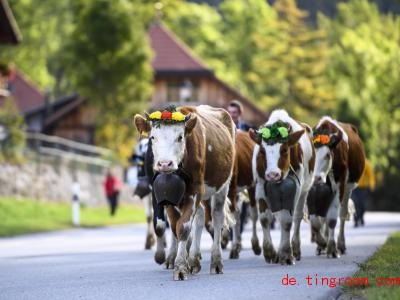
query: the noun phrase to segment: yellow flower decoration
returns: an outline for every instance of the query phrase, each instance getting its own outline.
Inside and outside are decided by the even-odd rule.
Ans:
[[[316,135],[318,136],[315,136],[313,142],[316,143],[320,143],[321,139],[320,140],[320,135]]]
[[[155,119],[160,120],[161,118],[162,113],[160,111],[156,111],[152,113],[149,115],[150,120],[151,119]]]
[[[172,119],[176,121],[184,121],[185,119],[185,115],[184,115],[180,112],[173,112],[172,115]]]

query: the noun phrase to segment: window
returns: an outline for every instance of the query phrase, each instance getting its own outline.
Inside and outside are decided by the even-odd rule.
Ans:
[[[179,102],[183,103],[188,102],[197,102],[198,100],[198,84],[194,83],[191,81],[187,79],[183,80],[177,81],[172,81],[168,82],[167,101],[170,102]]]

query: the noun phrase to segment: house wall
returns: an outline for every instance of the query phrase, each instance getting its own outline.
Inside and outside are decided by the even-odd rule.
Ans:
[[[219,82],[207,77],[192,79],[198,86],[198,102],[184,103],[191,105],[207,104],[213,106],[226,108],[231,100],[236,99],[240,99],[240,96],[236,93],[228,89]],[[151,107],[159,109],[168,104],[167,98],[168,94],[168,79],[166,78],[156,79],[154,92],[152,98]],[[266,121],[265,116],[260,116],[259,112],[255,111],[254,107],[242,101],[244,109],[243,117],[245,121],[251,124],[259,125]],[[176,80],[175,78],[170,80]]]
[[[81,105],[71,112],[64,117],[51,128],[47,133],[53,135],[73,140],[79,142],[90,144],[94,144],[94,126],[96,118],[96,110],[93,106],[85,105]]]

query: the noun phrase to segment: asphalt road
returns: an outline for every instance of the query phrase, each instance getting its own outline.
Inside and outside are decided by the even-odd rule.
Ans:
[[[273,264],[266,264],[262,256],[255,256],[250,249],[250,232],[247,228],[243,238],[243,248],[239,260],[228,260],[229,251],[224,251],[224,275],[209,275],[211,238],[204,231],[202,244],[203,252],[202,271],[183,282],[172,281],[172,272],[154,263],[152,251],[143,251],[145,229],[145,225],[115,227],[98,229],[79,229],[9,238],[0,238],[0,299],[161,299],[230,299],[333,299],[339,294],[340,289],[321,284],[322,277],[330,278],[351,277],[357,266],[375,251],[386,239],[389,233],[400,229],[400,214],[380,213],[368,213],[366,217],[366,227],[354,229],[350,223],[347,229],[347,242],[348,254],[338,259],[328,259],[323,256],[314,256],[315,246],[310,244],[310,236],[308,224],[302,225],[302,260],[293,266],[284,266]],[[296,279],[296,283],[291,286],[282,285],[282,279],[287,276]],[[273,230],[272,237],[276,246],[279,240],[279,230]],[[376,280],[371,278],[371,284]],[[316,278],[320,279],[315,285]]]

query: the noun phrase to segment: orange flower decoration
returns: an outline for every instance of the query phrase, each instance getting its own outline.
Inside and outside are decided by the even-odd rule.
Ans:
[[[327,145],[330,141],[330,137],[327,135],[316,135],[313,140],[314,144],[318,143],[323,145]]]

